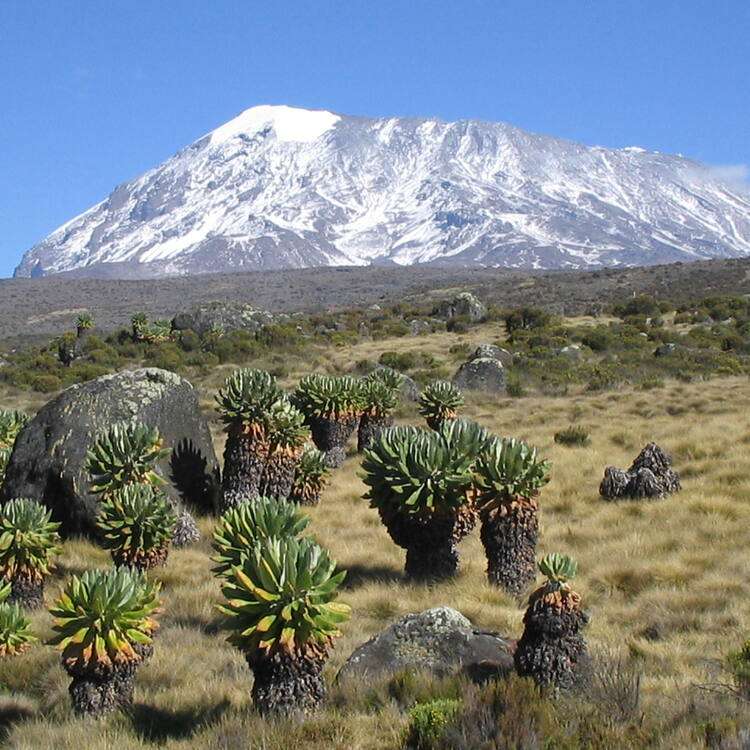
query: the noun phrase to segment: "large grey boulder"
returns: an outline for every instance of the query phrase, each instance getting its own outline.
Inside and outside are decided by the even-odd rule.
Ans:
[[[228,302],[213,302],[200,305],[191,309],[177,314],[172,321],[172,327],[176,330],[191,330],[200,335],[204,335],[212,330],[221,330],[227,332],[235,330],[246,330],[252,333],[256,332],[274,320],[271,313],[257,309],[245,304]]]
[[[486,343],[478,345],[470,359],[496,359],[505,367],[510,366],[513,362],[513,355],[510,351],[495,345]]]
[[[69,388],[43,407],[18,436],[7,469],[3,492],[4,498],[32,497],[50,508],[54,519],[61,522],[63,534],[92,532],[98,505],[98,498],[89,491],[89,479],[85,466],[87,452],[98,435],[114,423],[133,420],[158,428],[170,453],[155,468],[167,482],[165,488],[179,507],[183,502],[206,511],[213,508],[218,477],[218,466],[208,426],[200,411],[197,394],[190,382],[173,373],[155,368],[145,368],[108,375]]]
[[[441,302],[436,311],[436,314],[447,321],[460,317],[466,317],[472,322],[478,322],[485,318],[487,314],[487,307],[473,294],[469,292],[462,292],[457,295],[451,300],[445,300]]]
[[[461,613],[449,607],[438,607],[415,614],[409,614],[392,624],[385,630],[356,649],[339,672],[339,678],[356,678],[387,674],[409,669],[431,672],[440,676],[462,671],[478,676],[484,673],[507,674],[513,671],[513,642],[495,633],[479,630]]]
[[[453,378],[453,384],[461,390],[474,391],[479,391],[491,393],[504,393],[506,388],[506,375],[505,370],[501,362],[493,358],[477,358],[464,363],[459,368]]]

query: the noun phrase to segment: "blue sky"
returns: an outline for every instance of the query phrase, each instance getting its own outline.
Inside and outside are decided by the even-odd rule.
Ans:
[[[106,196],[116,184],[131,179],[244,109],[260,103],[281,103],[370,116],[415,115],[503,120],[533,131],[611,147],[633,145],[683,154],[742,174],[750,160],[750,8],[749,0],[379,0],[316,1],[196,0],[0,0],[0,276],[9,276],[24,251],[62,223]]]

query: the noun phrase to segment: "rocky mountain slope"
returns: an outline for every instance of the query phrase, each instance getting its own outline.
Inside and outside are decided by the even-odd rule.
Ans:
[[[64,273],[130,278],[223,271],[384,264],[441,264],[537,269],[637,265],[750,255],[750,193],[723,182],[714,171],[684,158],[631,148],[610,150],[528,133],[507,124],[473,121],[445,122],[433,119],[371,119],[279,106],[261,106],[247,110],[140,177],[117,187],[108,198],[62,226],[25,254],[14,275],[34,276]]]

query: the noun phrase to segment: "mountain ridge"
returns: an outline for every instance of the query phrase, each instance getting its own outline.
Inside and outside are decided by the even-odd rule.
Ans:
[[[60,227],[26,253],[14,274],[19,277],[60,273],[121,273],[131,277],[324,266],[404,265],[421,264],[542,269],[650,265],[664,262],[750,256],[750,195],[724,182],[709,168],[688,159],[632,147],[608,149],[526,132],[512,125],[475,120],[449,122],[432,118],[366,118],[278,105],[254,106],[193,142],[155,168],[115,188],[110,196]]]

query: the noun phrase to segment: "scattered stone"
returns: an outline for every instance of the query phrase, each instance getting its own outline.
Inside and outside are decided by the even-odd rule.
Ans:
[[[564,347],[559,350],[560,355],[568,357],[572,359],[580,359],[582,356],[582,352],[580,344],[573,344]]]
[[[431,333],[431,326],[429,322],[425,320],[414,319],[408,322],[410,335],[414,337]]]
[[[271,313],[257,309],[245,304],[229,302],[211,302],[180,313],[173,318],[172,326],[175,331],[192,330],[199,335],[203,336],[213,330],[220,330],[226,332],[237,330],[244,330],[254,333],[261,329],[264,325],[274,322],[274,317]]]
[[[505,367],[510,366],[513,361],[513,354],[506,349],[490,344],[480,344],[475,350],[470,359],[496,359]]]
[[[654,356],[657,357],[667,356],[674,353],[677,348],[676,344],[671,342],[662,344],[654,350]]]
[[[648,443],[636,458],[630,468],[626,471],[612,467],[607,467],[599,489],[600,495],[606,499],[637,498],[660,498],[680,490],[681,484],[678,476],[671,468],[671,457],[654,443]]]
[[[487,314],[487,308],[475,295],[469,292],[464,292],[459,294],[451,300],[443,300],[434,313],[445,320],[450,320],[460,317],[466,317],[472,322],[478,322],[484,319]]]
[[[359,678],[392,673],[410,669],[430,672],[438,676],[464,671],[479,678],[486,672],[506,676],[513,671],[513,642],[495,633],[479,630],[461,613],[449,607],[438,607],[415,614],[409,614],[392,624],[385,630],[356,649],[339,672],[339,678],[353,677]]]
[[[506,376],[504,368],[501,362],[493,358],[476,358],[468,361],[461,365],[453,378],[453,384],[461,390],[474,391],[480,391],[492,393],[501,393],[506,391]]]
[[[208,426],[200,410],[196,391],[188,381],[170,372],[155,367],[120,372],[70,387],[42,408],[19,434],[8,466],[2,491],[4,498],[27,497],[37,500],[52,510],[52,518],[62,523],[61,532],[67,535],[92,532],[99,505],[98,497],[90,491],[88,474],[85,467],[87,453],[97,436],[116,422],[133,420],[158,428],[170,453],[156,465],[156,470],[165,480],[165,489],[177,507],[181,509],[183,501],[204,510],[212,510],[218,481],[218,466]]]

